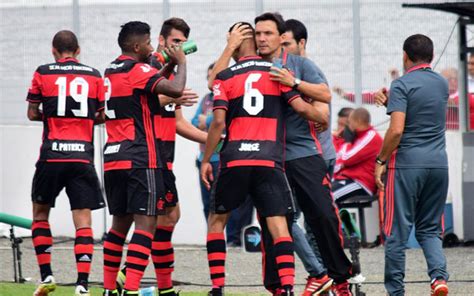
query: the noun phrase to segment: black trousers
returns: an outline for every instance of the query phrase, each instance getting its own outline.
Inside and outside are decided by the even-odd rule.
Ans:
[[[351,277],[352,264],[346,255],[343,248],[343,237],[337,208],[333,200],[331,193],[331,184],[327,174],[327,169],[324,161],[321,156],[315,155],[286,162],[286,173],[291,187],[306,221],[315,237],[324,263],[328,271],[328,275],[338,283],[345,281]],[[265,222],[261,219],[263,251],[263,270],[264,284],[267,289],[273,290],[280,285],[275,259],[273,252],[273,241]],[[291,229],[292,217],[287,218],[291,234]]]

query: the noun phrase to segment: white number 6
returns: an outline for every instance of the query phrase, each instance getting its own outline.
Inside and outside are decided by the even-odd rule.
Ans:
[[[253,73],[248,76],[245,82],[245,92],[243,100],[243,108],[251,115],[256,115],[263,110],[264,106],[264,97],[260,91],[256,88],[252,88],[252,84],[257,81],[261,78],[262,74],[258,73]]]

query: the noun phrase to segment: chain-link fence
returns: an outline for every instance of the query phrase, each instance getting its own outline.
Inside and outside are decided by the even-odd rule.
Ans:
[[[217,58],[225,44],[225,33],[232,23],[242,20],[253,23],[254,17],[264,11],[278,11],[287,19],[292,17],[300,20],[308,27],[309,37],[307,50],[309,55],[324,71],[333,90],[333,117],[341,107],[363,105],[371,111],[373,124],[381,129],[386,128],[387,117],[384,108],[376,108],[373,104],[373,92],[383,86],[388,87],[393,78],[402,73],[402,43],[407,36],[416,33],[422,33],[431,37],[435,45],[436,71],[458,67],[458,38],[455,26],[457,19],[456,15],[431,10],[402,8],[401,3],[411,1],[391,0],[367,0],[275,1],[252,0],[230,1],[154,1],[68,0],[56,1],[34,0],[9,0],[0,2],[0,76],[0,124],[27,125],[25,96],[33,72],[38,65],[51,62],[51,39],[55,32],[65,28],[74,30],[79,36],[82,62],[103,71],[108,63],[121,53],[116,39],[122,23],[132,20],[147,21],[152,27],[153,42],[156,47],[160,26],[165,18],[175,16],[184,18],[192,28],[190,38],[197,42],[199,51],[189,57],[189,86],[203,96],[207,91],[205,78],[207,66]],[[448,118],[449,128],[457,129],[457,104],[453,101]],[[186,108],[184,116],[191,117],[193,108]],[[354,95],[360,91],[361,97]]]

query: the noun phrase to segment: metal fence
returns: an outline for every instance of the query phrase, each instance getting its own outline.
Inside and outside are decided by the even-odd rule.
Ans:
[[[338,109],[347,106],[365,106],[371,111],[373,124],[381,129],[386,128],[387,117],[383,108],[377,108],[372,103],[372,92],[383,86],[389,87],[394,75],[402,72],[402,44],[405,38],[414,33],[422,33],[431,37],[435,45],[436,70],[458,66],[457,30],[450,36],[457,20],[455,15],[427,10],[401,8],[402,0],[375,0],[265,1],[261,0],[215,1],[156,1],[66,0],[56,1],[34,0],[5,0],[0,3],[0,124],[28,125],[25,100],[27,89],[33,73],[38,65],[51,62],[51,38],[60,29],[72,29],[78,34],[81,47],[81,61],[103,71],[108,63],[121,53],[116,41],[121,24],[131,20],[147,21],[152,27],[153,42],[156,47],[160,27],[164,19],[173,16],[181,17],[187,21],[191,28],[190,38],[197,42],[199,51],[189,57],[189,86],[203,96],[207,91],[205,78],[207,66],[218,57],[225,44],[225,34],[231,23],[242,20],[252,22],[255,16],[265,11],[278,11],[286,18],[295,18],[301,20],[308,27],[309,37],[307,50],[310,58],[315,61],[325,73],[332,89],[336,90],[333,94],[333,122]],[[455,103],[450,109],[449,128],[457,129],[457,111]],[[194,108],[185,108],[184,113],[188,118],[193,114]]]

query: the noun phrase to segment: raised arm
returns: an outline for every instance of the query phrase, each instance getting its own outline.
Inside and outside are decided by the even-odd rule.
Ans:
[[[245,39],[254,38],[253,32],[251,28],[245,25],[242,26],[236,25],[228,35],[227,44],[222,54],[215,63],[213,68],[209,76],[208,83],[208,89],[212,90],[213,83],[217,74],[222,71],[228,67],[233,55],[235,51]]]
[[[185,119],[180,108],[179,108],[175,110],[176,118],[176,130],[179,135],[189,140],[203,144],[207,143],[206,142],[207,137],[207,133],[199,129],[193,125],[188,121]]]
[[[162,79],[162,80],[158,82],[153,91],[156,94],[163,94],[175,98],[181,97],[185,88],[186,80],[186,58],[184,53],[180,47],[171,47],[168,51],[170,58],[172,62],[177,64],[177,70],[173,80]]]

